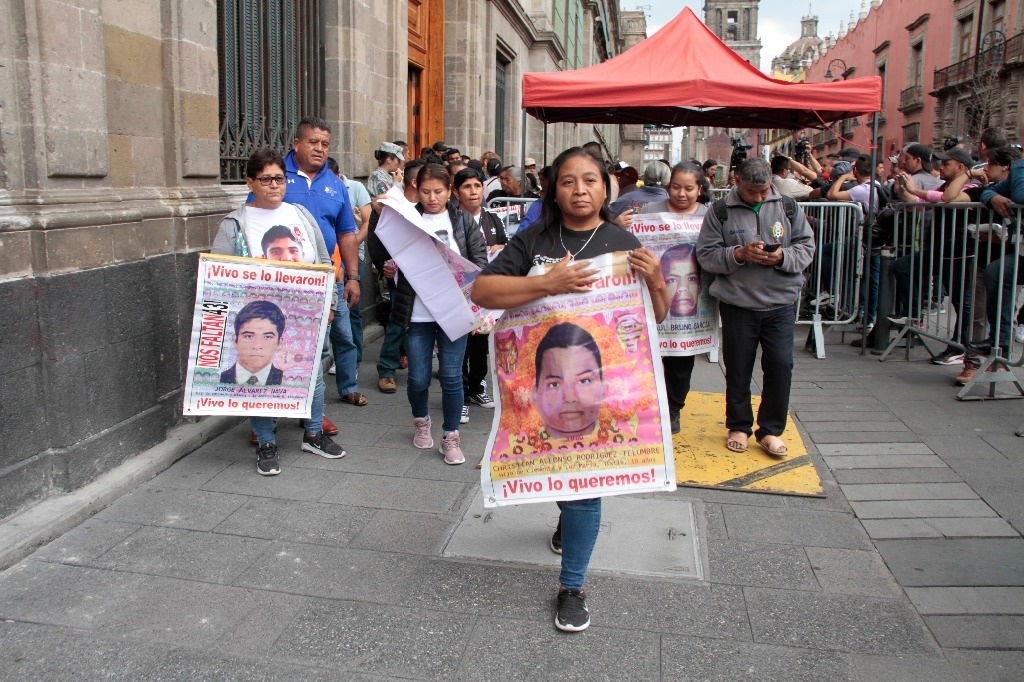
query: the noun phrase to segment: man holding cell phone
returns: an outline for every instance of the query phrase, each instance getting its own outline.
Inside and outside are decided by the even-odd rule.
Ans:
[[[697,259],[703,269],[716,275],[709,292],[718,299],[722,325],[722,349],[726,372],[726,447],[735,453],[746,452],[748,437],[753,434],[767,455],[783,458],[789,453],[781,437],[786,426],[792,371],[796,308],[804,281],[804,272],[815,256],[814,237],[803,211],[793,199],[782,195],[772,186],[770,166],[761,158],[749,158],[738,166],[737,184],[724,199],[717,200],[706,214],[697,242]],[[763,383],[755,433],[750,384],[758,347],[762,348]]]

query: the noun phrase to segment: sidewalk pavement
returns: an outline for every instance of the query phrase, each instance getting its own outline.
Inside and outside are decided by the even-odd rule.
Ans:
[[[675,577],[639,573],[629,564],[596,562],[587,582],[593,624],[587,632],[567,636],[552,625],[558,559],[545,550],[556,510],[527,504],[548,521],[520,523],[517,530],[540,550],[512,552],[507,522],[488,534],[474,463],[484,448],[492,412],[475,407],[462,431],[468,464],[447,467],[438,452],[413,449],[403,371],[395,395],[379,394],[372,361],[363,362],[359,381],[371,404],[361,408],[330,400],[328,409],[349,455],[330,461],[299,451],[301,430],[290,420],[281,427],[282,475],[260,478],[244,422],[206,443],[118,500],[0,575],[0,679],[500,680],[1020,680],[1024,676],[1024,441],[1013,435],[1024,416],[1022,401],[958,403],[952,381],[959,368],[931,366],[921,350],[911,362],[862,357],[844,344],[831,343],[824,361],[797,350],[791,408],[824,482],[826,499],[687,488],[672,493],[608,500],[599,550],[654,524],[696,528],[695,572]],[[694,390],[724,390],[721,368],[700,359],[695,372]],[[439,389],[434,382],[431,414],[440,414]],[[31,522],[31,512],[6,524]]]

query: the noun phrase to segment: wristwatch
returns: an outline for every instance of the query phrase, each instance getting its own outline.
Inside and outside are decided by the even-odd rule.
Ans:
[[[345,281],[354,281],[359,282],[360,280],[360,276],[358,275],[345,275]]]

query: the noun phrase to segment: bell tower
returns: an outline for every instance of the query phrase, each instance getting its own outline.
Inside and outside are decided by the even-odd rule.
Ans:
[[[704,0],[705,24],[733,50],[754,67],[760,69],[760,61],[761,43],[758,37],[758,12],[759,0]]]

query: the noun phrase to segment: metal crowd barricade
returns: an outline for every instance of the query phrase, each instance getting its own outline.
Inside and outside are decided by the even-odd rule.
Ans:
[[[539,200],[535,198],[519,197],[499,197],[486,202],[485,209],[496,215],[501,219],[507,235],[510,239],[518,231],[519,225],[532,203]]]
[[[724,187],[722,188],[712,188],[711,192],[713,200],[723,198],[731,191],[732,187]]]
[[[893,251],[894,311],[879,310],[877,332],[888,338],[891,327],[899,330],[880,357],[883,362],[902,343],[907,360],[917,339],[931,352],[927,341],[937,341],[936,356],[947,348],[966,353],[980,368],[957,395],[960,400],[990,398],[1024,398],[1024,387],[1011,369],[1024,364],[1021,342],[1015,338],[1016,317],[1021,303],[1020,284],[1024,283],[1020,240],[1022,207],[1012,206],[1009,220],[982,204],[958,202],[940,204],[920,203],[895,204],[891,234],[882,235],[887,249]],[[991,340],[993,348],[985,357],[973,352],[985,340]],[[996,394],[999,383],[1016,388],[1017,394]],[[969,395],[973,386],[987,386],[987,396]]]
[[[861,300],[861,284],[863,271],[862,240],[863,210],[859,204],[847,202],[799,202],[800,206],[810,222],[815,235],[816,248],[814,260],[806,272],[806,279],[797,324],[810,326],[806,347],[820,359],[825,357],[824,331],[826,326],[850,325],[858,318]]]

